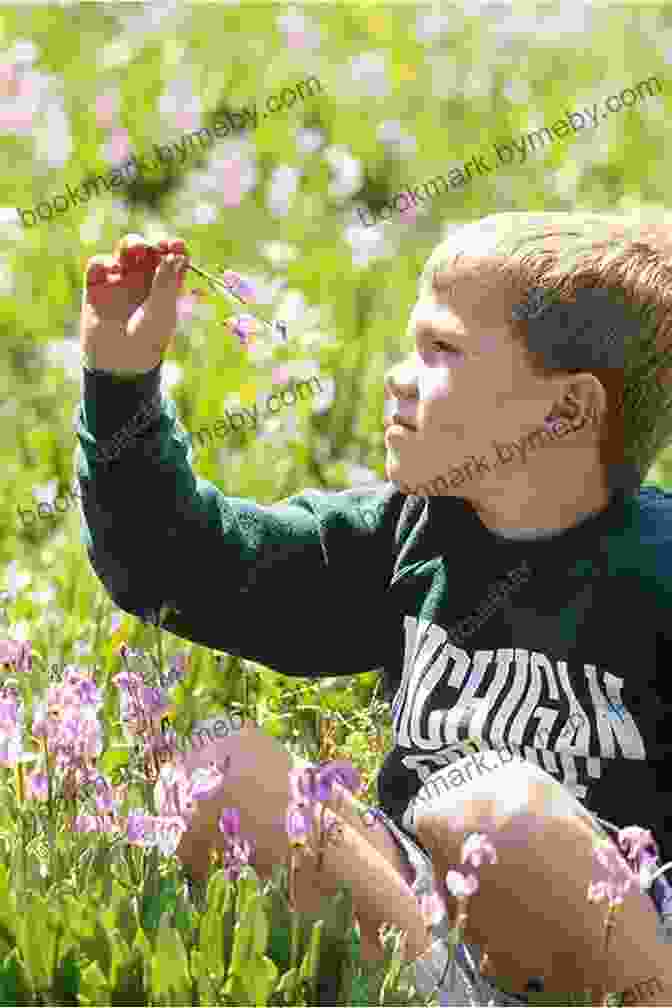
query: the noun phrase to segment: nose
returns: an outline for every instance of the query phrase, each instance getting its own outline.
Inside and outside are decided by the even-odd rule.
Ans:
[[[406,399],[418,398],[418,391],[416,370],[410,357],[391,369],[387,374],[384,381],[385,398]]]

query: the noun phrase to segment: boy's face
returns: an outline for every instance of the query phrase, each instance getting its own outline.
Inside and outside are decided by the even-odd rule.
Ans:
[[[512,289],[489,268],[488,260],[461,259],[458,270],[438,275],[431,296],[418,300],[411,314],[408,333],[415,339],[415,350],[386,378],[386,426],[395,414],[416,429],[391,426],[385,431],[387,479],[401,485],[401,491],[478,498],[480,489],[493,488],[521,458],[515,451],[513,464],[502,467],[495,444],[508,446],[542,427],[558,398],[562,399],[562,380],[535,377],[521,345],[515,342],[507,324],[516,298]],[[442,475],[438,490],[427,486]]]

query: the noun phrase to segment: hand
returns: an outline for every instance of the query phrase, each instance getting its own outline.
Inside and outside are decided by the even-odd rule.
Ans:
[[[81,348],[94,368],[105,370],[147,372],[159,364],[174,335],[177,321],[177,297],[183,288],[184,273],[188,267],[188,258],[184,241],[176,238],[159,241],[155,249],[139,235],[128,234],[115,245],[115,255],[96,255],[87,262],[82,302],[80,325]]]

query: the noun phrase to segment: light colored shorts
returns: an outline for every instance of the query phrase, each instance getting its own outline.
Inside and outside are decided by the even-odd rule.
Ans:
[[[435,941],[427,952],[416,961],[415,987],[424,997],[436,990],[440,1006],[460,1006],[464,1008],[475,1008],[481,1006],[525,1006],[531,1003],[524,994],[513,994],[496,987],[480,973],[479,966],[482,956],[479,945],[463,943],[457,946],[455,961],[448,970],[442,983],[448,959],[448,955],[443,941],[451,925],[446,916],[439,924],[431,929]],[[434,875],[431,860],[412,838],[398,827],[396,823],[380,809],[376,809],[376,817],[381,820],[393,835],[407,861],[408,870],[407,879],[418,899],[431,891],[434,885]],[[604,823],[586,809],[597,832],[604,837],[611,836]],[[662,911],[652,896],[662,924],[666,918],[669,933],[669,918]]]

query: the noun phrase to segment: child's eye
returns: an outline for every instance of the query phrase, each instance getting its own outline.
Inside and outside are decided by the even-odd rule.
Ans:
[[[462,355],[462,351],[450,344],[446,343],[442,341],[434,341],[432,345],[438,352],[443,352],[448,353],[459,356]]]

